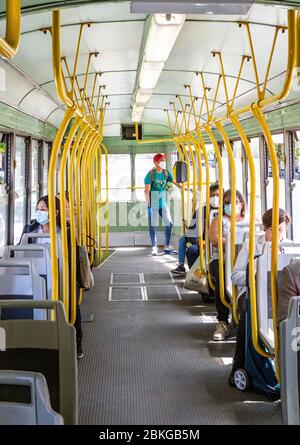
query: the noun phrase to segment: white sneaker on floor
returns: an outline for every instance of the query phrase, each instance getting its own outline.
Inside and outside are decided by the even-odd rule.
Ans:
[[[153,256],[157,256],[158,254],[158,250],[157,246],[153,246],[152,249],[152,253],[151,251],[152,255]]]
[[[215,331],[213,335],[213,339],[216,341],[221,341],[225,339],[229,332],[229,330],[227,324],[224,322],[219,322],[217,326]]]
[[[170,245],[167,246],[166,244],[164,247],[164,252],[167,253],[177,253],[177,251],[175,251],[175,249]]]

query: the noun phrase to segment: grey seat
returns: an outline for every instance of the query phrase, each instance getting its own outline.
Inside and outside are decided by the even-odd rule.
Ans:
[[[300,369],[299,365],[300,343],[299,339],[300,325],[300,296],[296,296],[290,299],[289,306],[288,315],[286,319],[280,323],[280,354],[281,394],[283,421],[284,424],[289,425],[300,425],[300,394],[299,390],[300,380]]]
[[[33,233],[27,233],[23,234],[20,243],[21,245],[34,244],[39,244],[46,245],[50,246],[50,234],[48,233],[37,233],[31,232]],[[58,231],[57,236],[57,247],[58,255],[59,277],[59,288],[62,289],[62,280],[63,274],[62,269],[63,261],[62,248],[61,235]]]
[[[74,327],[67,323],[63,304],[59,301],[41,301],[8,300],[0,302],[0,327],[5,334],[6,340],[6,350],[1,352],[0,369],[5,370],[18,370],[34,372],[38,372],[44,375],[48,386],[52,408],[63,417],[65,424],[77,424],[78,408],[76,338]],[[9,308],[16,310],[24,308],[50,310],[55,312],[51,320],[1,320],[1,312]]]
[[[48,387],[45,379],[43,375],[39,373],[22,371],[12,371],[14,370],[4,371],[0,371],[0,425],[64,425],[63,419],[59,414],[52,410],[50,402]]]
[[[2,259],[0,262],[0,300],[14,299],[35,300],[46,300],[46,289],[45,280],[39,275],[37,265],[34,259]],[[28,310],[18,314],[21,318],[25,318],[46,319],[46,312],[43,310]],[[7,311],[5,315],[8,318],[15,318],[16,314],[11,311]]]
[[[20,244],[22,245],[10,246],[6,246],[3,253],[3,258],[6,259],[14,258],[17,259],[26,259],[30,258],[34,260],[37,265],[39,275],[44,278],[46,283],[46,287],[47,299],[51,299],[52,285],[52,281],[51,266],[49,246],[48,244]]]
[[[256,259],[257,264],[256,285],[259,330],[260,336],[272,354],[274,351],[274,333],[272,311],[271,288],[271,243],[266,243],[263,248],[263,254]],[[290,263],[290,261],[296,258],[300,259],[300,244],[289,242],[280,243],[280,247],[285,249],[284,253],[278,253],[278,264],[277,269],[279,275],[282,269]]]

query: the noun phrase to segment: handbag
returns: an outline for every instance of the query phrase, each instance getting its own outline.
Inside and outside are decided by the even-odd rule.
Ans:
[[[201,270],[200,265],[200,259],[199,256],[187,274],[185,279],[184,288],[187,289],[196,291],[202,294],[209,294],[209,291],[208,280],[205,272]]]

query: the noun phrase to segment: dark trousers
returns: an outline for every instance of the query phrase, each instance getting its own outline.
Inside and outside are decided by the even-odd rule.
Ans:
[[[244,368],[245,364],[245,353],[246,331],[246,295],[245,293],[240,296],[238,300],[239,322],[237,327],[236,342],[235,354],[234,355],[232,367],[232,372],[239,368]]]
[[[229,314],[229,308],[222,303],[220,295],[220,290],[219,267],[219,261],[220,260],[216,259],[209,264],[209,270],[212,277],[214,281],[215,286],[214,295],[217,312],[217,318],[219,322],[223,322],[227,324],[228,324]],[[225,298],[227,302],[228,301],[228,297],[226,296],[225,281],[224,282],[224,288]],[[224,277],[225,275],[225,266],[223,269],[224,273]]]
[[[80,351],[82,350],[82,338],[83,336],[81,322],[81,312],[79,303],[80,295],[80,288],[77,284],[76,287],[76,298],[77,302],[76,307],[76,319],[74,325],[75,330],[76,332],[76,336],[77,350]],[[71,316],[71,311],[69,311],[70,313],[70,318]]]

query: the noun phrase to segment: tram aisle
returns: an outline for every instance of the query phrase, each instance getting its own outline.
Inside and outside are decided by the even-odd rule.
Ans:
[[[228,386],[227,382],[234,345],[232,338],[221,344],[212,341],[212,334],[215,326],[214,305],[200,304],[198,294],[183,290],[183,279],[176,279],[173,284],[168,273],[176,264],[176,258],[169,256],[149,257],[150,249],[144,248],[120,249],[99,269],[94,269],[95,287],[88,295],[83,305],[83,317],[88,318],[92,312],[95,316],[95,321],[84,323],[84,358],[79,361],[79,424],[121,425],[148,424],[158,425],[243,424],[282,424],[280,402],[270,402],[264,396],[250,392],[243,394]],[[144,285],[146,292],[138,290],[140,280],[152,280],[152,286]],[[178,296],[175,286],[177,285],[182,301]],[[125,285],[130,282],[135,284]]]

